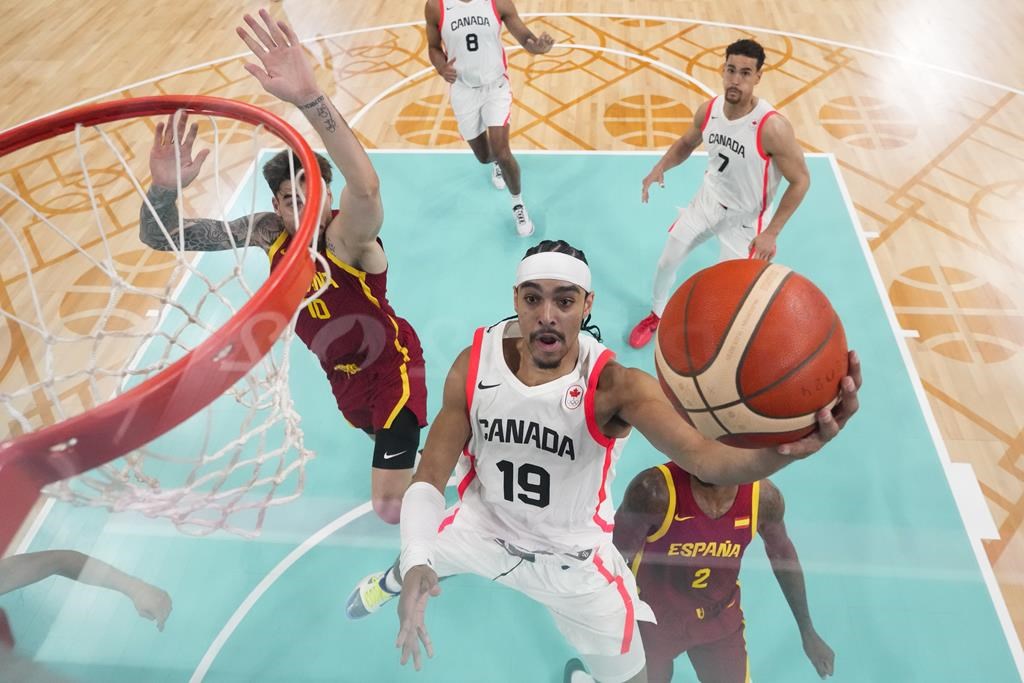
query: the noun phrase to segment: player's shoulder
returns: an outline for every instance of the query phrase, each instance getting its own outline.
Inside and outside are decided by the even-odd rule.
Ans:
[[[781,492],[776,485],[768,479],[764,479],[759,482],[759,497],[758,504],[759,514],[762,520],[767,521],[779,521],[783,518],[785,510],[785,504]]]
[[[288,239],[284,223],[280,216],[273,212],[257,212],[242,219],[243,226],[252,225],[252,231],[249,243],[255,246],[259,246],[268,252],[278,241],[282,242]]]
[[[623,500],[623,506],[635,511],[654,512],[663,512],[669,501],[668,482],[663,471],[660,466],[654,466],[643,470],[633,477],[628,485]]]

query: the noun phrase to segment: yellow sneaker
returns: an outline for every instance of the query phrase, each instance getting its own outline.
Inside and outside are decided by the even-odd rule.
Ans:
[[[366,576],[360,581],[347,600],[346,609],[347,616],[351,619],[358,619],[368,616],[399,594],[398,592],[391,592],[384,587],[384,577],[391,568]]]

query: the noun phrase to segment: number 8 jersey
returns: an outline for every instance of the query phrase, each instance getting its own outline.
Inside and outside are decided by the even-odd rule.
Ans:
[[[440,0],[440,14],[439,29],[449,61],[454,58],[457,80],[468,86],[476,88],[492,83],[506,74],[507,61],[500,35],[502,23],[494,0]]]
[[[526,386],[516,377],[505,360],[503,343],[521,337],[518,321],[512,320],[475,332],[466,387],[471,435],[460,463],[458,525],[513,544],[524,550],[557,553],[571,553],[596,548],[611,540],[614,509],[610,494],[615,465],[626,440],[607,437],[601,433],[594,416],[594,397],[601,370],[615,355],[587,334],[579,335],[579,357],[575,368],[563,377],[537,386]]]

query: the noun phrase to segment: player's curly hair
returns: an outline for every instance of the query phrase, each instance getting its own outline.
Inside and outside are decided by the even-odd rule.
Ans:
[[[273,194],[277,194],[282,184],[286,181],[291,180],[291,169],[292,167],[297,175],[302,169],[301,162],[293,150],[284,150],[274,156],[263,165],[263,175]],[[321,174],[325,182],[329,185],[332,179],[332,169],[329,161],[321,154],[315,153]],[[291,168],[289,163],[289,153],[293,159]]]
[[[523,259],[539,253],[550,252],[564,253],[580,260],[589,265],[585,253],[581,250],[571,245],[567,242],[563,240],[544,240],[536,245],[528,249],[524,255]],[[601,331],[599,327],[591,323],[591,315],[587,315],[581,324],[581,330],[590,333],[598,342],[602,341]]]
[[[764,48],[756,41],[751,39],[741,39],[730,44],[726,49],[725,56],[727,60],[730,55],[734,55],[743,56],[756,59],[757,65],[757,69],[760,70],[764,64],[766,56]]]

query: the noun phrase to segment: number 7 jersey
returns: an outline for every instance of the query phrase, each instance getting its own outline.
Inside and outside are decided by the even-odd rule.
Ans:
[[[479,87],[489,84],[506,75],[507,61],[500,35],[502,22],[494,0],[440,0],[440,14],[439,29],[449,61],[453,58],[458,81],[470,87]]]
[[[579,357],[575,369],[556,380],[532,387],[522,383],[508,367],[503,350],[504,340],[522,336],[515,319],[475,332],[466,387],[471,434],[459,466],[458,489],[461,501],[455,513],[455,524],[511,543],[527,551],[570,553],[596,548],[611,540],[613,513],[611,486],[617,461],[626,440],[603,436],[594,417],[594,398],[600,372],[615,355],[587,334],[579,335]]]

